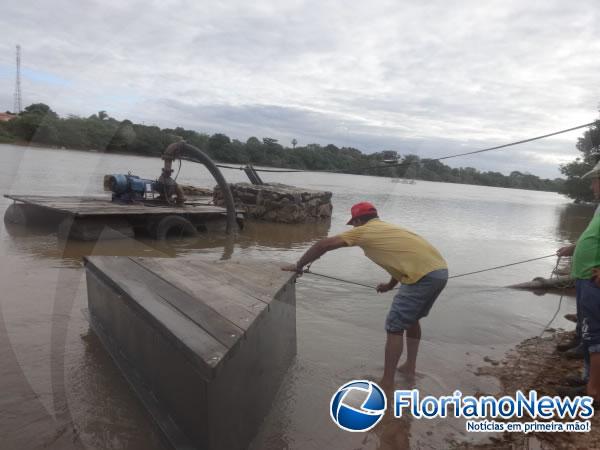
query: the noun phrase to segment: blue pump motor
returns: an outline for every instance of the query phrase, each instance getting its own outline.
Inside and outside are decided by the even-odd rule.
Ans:
[[[104,176],[104,190],[107,191],[112,192],[112,201],[129,202],[139,200],[143,200],[147,194],[159,191],[158,181],[143,179],[137,176],[129,174],[113,174]]]

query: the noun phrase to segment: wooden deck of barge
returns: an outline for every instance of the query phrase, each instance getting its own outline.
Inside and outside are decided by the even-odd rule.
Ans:
[[[114,203],[109,196],[52,196],[30,195],[18,195],[6,194],[5,197],[20,203],[31,205],[61,213],[79,217],[99,216],[160,215],[174,214],[179,215],[198,215],[205,216],[226,214],[225,208],[208,204],[210,197],[199,198],[181,205],[170,205],[149,201],[141,203],[126,204]]]
[[[112,202],[110,196],[55,196],[6,194],[5,197],[14,201],[5,212],[4,219],[7,224],[26,225],[56,226],[59,237],[66,239],[87,240],[132,238],[140,233],[155,239],[162,240],[173,234],[179,236],[194,236],[199,232],[226,232],[227,209],[209,204],[211,197],[195,197],[181,205],[167,204],[163,201],[153,200],[127,204]],[[243,227],[244,210],[236,210],[238,227]]]

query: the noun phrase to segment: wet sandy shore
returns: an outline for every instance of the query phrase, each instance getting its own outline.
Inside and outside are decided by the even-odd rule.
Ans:
[[[508,352],[502,361],[487,359],[488,365],[479,368],[478,374],[499,378],[502,391],[493,393],[480,392],[484,395],[493,395],[498,398],[504,395],[514,396],[516,389],[525,392],[536,389],[540,396],[544,395],[553,396],[559,395],[558,388],[566,386],[565,379],[570,375],[580,374],[583,364],[582,360],[567,359],[564,354],[556,350],[556,345],[572,339],[573,331],[553,330],[543,335],[527,339]],[[450,443],[453,448],[464,450],[511,449],[587,449],[600,448],[600,415],[596,415],[590,419],[591,429],[590,433],[558,432],[505,433],[488,438],[487,442],[476,444],[455,441]],[[528,415],[520,421],[527,422],[532,420]]]

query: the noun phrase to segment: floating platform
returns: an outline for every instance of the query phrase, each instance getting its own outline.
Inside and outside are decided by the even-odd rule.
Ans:
[[[109,196],[88,197],[72,196],[4,195],[15,202],[5,212],[5,221],[22,225],[37,224],[53,224],[58,226],[59,235],[64,238],[71,238],[83,240],[114,239],[132,237],[141,232],[157,239],[165,239],[171,233],[187,236],[193,235],[199,231],[225,231],[227,212],[225,208],[208,204],[210,198],[200,199],[178,206],[150,200],[141,203],[123,204],[112,202]],[[238,210],[238,225],[243,226],[243,210]]]
[[[127,380],[173,448],[223,449],[232,450],[247,448],[266,416],[287,370],[296,355],[295,274],[281,271],[278,265],[262,262],[241,262],[230,261],[210,262],[192,257],[172,259],[93,256],[85,259],[90,324]]]

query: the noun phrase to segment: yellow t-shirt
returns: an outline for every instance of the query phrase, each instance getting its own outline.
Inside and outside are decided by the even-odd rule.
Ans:
[[[413,284],[430,272],[440,269],[447,269],[447,263],[438,251],[428,242],[417,234],[398,226],[376,219],[371,219],[365,224],[344,232],[339,235],[349,246],[360,246],[367,257],[387,271],[395,279],[404,284]]]

